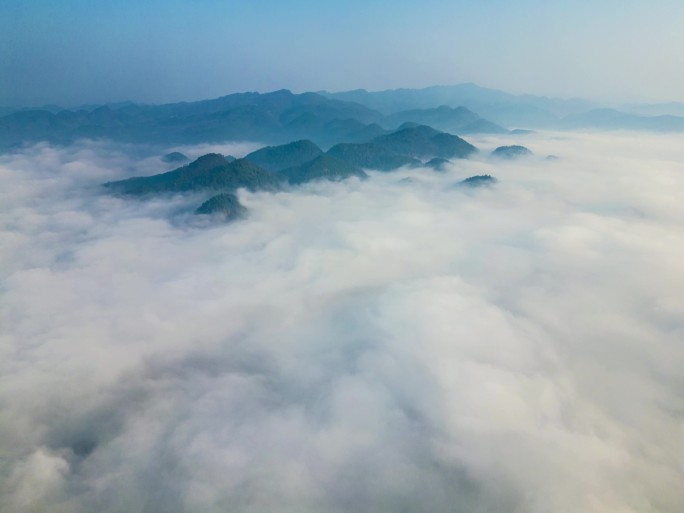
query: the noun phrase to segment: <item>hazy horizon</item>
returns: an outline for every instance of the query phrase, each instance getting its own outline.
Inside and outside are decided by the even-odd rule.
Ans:
[[[59,2],[6,0],[0,11],[0,105],[10,107],[38,106],[48,104],[68,106],[126,101],[157,103],[206,99],[243,91],[267,91],[287,88],[297,92],[325,90],[420,88],[436,84],[472,83],[517,94],[530,94],[561,98],[579,97],[603,103],[684,101],[684,37],[679,32],[679,22],[684,16],[684,3],[668,0],[646,3],[636,1],[591,3],[530,0],[514,3],[492,0],[485,2],[431,0],[427,2],[319,2],[313,5],[303,0],[281,3],[269,0],[253,3],[208,1],[193,3],[155,0],[141,4],[123,0],[99,4],[76,0]]]
[[[333,90],[319,89],[317,90],[295,89],[287,87],[280,87],[271,89],[253,90],[236,90],[209,97],[185,98],[167,102],[137,102],[134,100],[124,100],[84,103],[69,105],[64,104],[48,103],[16,106],[0,105],[0,107],[16,108],[20,109],[29,108],[37,108],[51,106],[61,107],[67,109],[74,109],[82,106],[115,104],[135,103],[151,105],[162,105],[168,103],[175,103],[192,102],[215,99],[233,94],[248,93],[268,94],[283,90],[287,90],[294,94],[311,93],[336,93],[353,91],[358,90],[364,90],[371,93],[391,91],[407,89],[410,90],[416,90],[429,89],[435,87],[455,87],[465,85],[473,85],[485,89],[499,91],[517,96],[523,96],[527,95],[543,97],[562,100],[587,100],[586,98],[574,97],[564,97],[549,95],[525,93],[514,93],[498,88],[488,87],[472,82],[461,82],[450,84],[434,84],[416,88],[408,87],[394,87],[379,89],[369,89],[361,87],[341,90]],[[661,102],[664,103],[680,103],[678,102]]]

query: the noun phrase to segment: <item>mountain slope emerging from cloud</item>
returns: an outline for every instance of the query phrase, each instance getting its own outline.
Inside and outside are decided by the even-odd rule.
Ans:
[[[252,190],[273,190],[279,187],[281,180],[278,176],[245,159],[240,159],[230,162],[220,154],[206,154],[188,165],[169,172],[150,176],[129,178],[124,180],[105,183],[104,186],[113,193],[136,196],[151,194],[172,193],[207,190],[234,190],[240,188],[246,188]]]
[[[340,180],[352,177],[366,178],[366,174],[361,168],[389,171],[404,166],[416,167],[422,163],[419,159],[448,158],[467,158],[479,150],[457,136],[438,131],[426,126],[415,126],[408,124],[398,130],[375,138],[367,143],[357,144],[343,143],[335,145],[326,154],[311,141],[301,140],[277,146],[268,146],[250,153],[244,158],[236,160],[214,153],[206,154],[189,164],[168,172],[105,183],[105,187],[112,193],[131,196],[206,191],[232,192],[240,188],[251,190],[275,190],[286,182],[295,185],[314,180]]]
[[[239,201],[236,195],[232,193],[222,193],[212,197],[203,203],[195,212],[197,215],[203,215],[220,216],[223,221],[232,221],[244,218],[247,214],[247,210]]]
[[[408,155],[415,158],[428,158],[439,157],[448,159],[453,158],[466,158],[478,151],[473,145],[454,135],[438,131],[430,127],[422,125],[420,126],[407,126],[392,133],[375,138],[369,142],[382,147],[398,154]]]

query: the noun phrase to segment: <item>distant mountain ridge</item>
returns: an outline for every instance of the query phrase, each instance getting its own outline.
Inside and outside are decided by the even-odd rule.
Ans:
[[[570,130],[588,128],[614,130],[635,130],[661,132],[684,132],[684,117],[670,115],[644,116],[622,112],[614,109],[595,109],[590,111],[566,117],[561,122],[562,128]]]
[[[55,144],[69,144],[79,139],[104,139],[120,142],[160,146],[185,145],[231,141],[256,141],[274,146],[296,140],[309,140],[325,149],[339,143],[364,143],[375,137],[386,135],[407,121],[459,135],[517,133],[519,128],[566,130],[583,129],[611,130],[622,129],[667,132],[684,132],[684,116],[664,115],[668,108],[684,115],[684,105],[673,102],[669,104],[632,106],[630,112],[604,108],[581,99],[564,100],[531,95],[515,95],[469,83],[452,86],[437,86],[421,89],[398,89],[374,92],[359,90],[334,93],[293,93],[285,89],[267,93],[245,92],[208,100],[157,105],[146,105],[127,102],[67,110],[51,105],[41,109],[17,109],[0,116],[0,151],[42,141]]]
[[[642,116],[661,116],[665,115],[670,116],[677,116],[684,117],[684,103],[680,102],[665,102],[667,103],[644,104],[627,104],[622,106],[617,109],[630,114]]]
[[[159,105],[144,105],[127,102],[75,110],[37,109],[19,110],[0,117],[0,149],[41,141],[59,144],[69,144],[78,139],[108,139],[120,142],[157,145],[192,144],[229,141],[257,141],[269,144],[280,144],[299,139],[309,139],[322,146],[330,146],[339,142],[359,143],[388,132],[403,121],[413,121],[421,123],[430,118],[430,113],[406,113],[388,120],[384,114],[361,104],[329,98],[315,93],[294,94],[286,89],[267,93],[237,93],[210,100]],[[441,112],[443,118],[448,113],[451,117],[440,124],[439,115],[434,120],[444,129],[466,128],[464,123],[453,122],[465,109],[455,109],[455,113]],[[489,127],[493,124],[470,112],[468,120],[486,122],[482,127]],[[478,125],[469,127],[469,132],[477,131]]]
[[[56,113],[40,110],[23,110],[0,117],[0,147],[4,147],[43,140],[54,143],[67,144],[79,138],[106,138],[116,141],[149,144],[191,144],[232,140],[249,140],[270,143],[282,143],[297,139],[324,139],[333,137],[335,141],[363,130],[370,124],[382,118],[381,114],[359,104],[329,99],[314,93],[293,94],[285,89],[269,93],[238,93],[211,100],[161,105],[126,104],[118,108],[103,106],[90,110],[64,110]]]
[[[386,114],[413,109],[429,109],[443,105],[455,108],[461,106],[476,112],[481,116],[499,124],[509,127],[521,124],[526,126],[532,123],[551,123],[567,115],[583,112],[597,107],[595,103],[580,99],[556,99],[532,95],[516,95],[493,89],[482,87],[472,83],[464,83],[455,85],[435,86],[419,89],[394,89],[372,92],[361,89],[333,93],[322,90],[321,94],[332,99],[336,99],[358,103]]]
[[[565,130],[574,129],[589,129],[612,130],[618,129],[680,132],[684,131],[684,104],[677,102],[661,104],[625,105],[620,110],[604,108],[594,102],[576,98],[562,99],[525,94],[517,95],[494,89],[485,88],[472,83],[466,83],[448,86],[435,86],[419,89],[394,89],[372,92],[362,89],[339,92],[319,92],[328,98],[354,102],[381,112],[390,118],[400,112],[434,109],[444,106],[454,108],[465,108],[476,113],[488,122],[508,128],[533,128]],[[487,133],[487,125],[477,127],[472,133]],[[448,129],[444,126],[433,124],[437,128]],[[461,130],[464,135],[470,132]]]
[[[389,128],[395,128],[407,122],[411,122],[430,126],[437,129],[456,134],[487,133],[508,133],[508,130],[496,124],[482,118],[471,110],[461,106],[453,108],[446,105],[441,105],[435,108],[407,110],[388,115],[382,121],[383,125]]]

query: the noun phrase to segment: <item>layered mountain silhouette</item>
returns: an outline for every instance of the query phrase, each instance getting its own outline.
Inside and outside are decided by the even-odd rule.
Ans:
[[[498,90],[482,87],[472,83],[466,83],[448,86],[434,86],[421,89],[396,89],[372,92],[361,89],[336,93],[321,92],[327,97],[361,104],[387,115],[413,109],[433,109],[442,105],[454,108],[464,107],[495,123],[506,127],[523,126],[541,127],[553,125],[565,116],[584,112],[597,107],[593,103],[578,99],[564,100],[531,95],[514,95]]]
[[[327,97],[316,93],[294,94],[286,89],[269,93],[238,93],[211,100],[160,105],[144,105],[131,103],[113,104],[61,111],[57,108],[19,110],[0,117],[0,149],[41,141],[59,144],[67,144],[81,138],[102,139],[131,143],[161,145],[192,144],[208,142],[236,141],[256,141],[268,144],[280,144],[299,139],[308,139],[326,148],[340,142],[359,143],[384,134],[406,120],[422,123],[431,118],[441,123],[438,128],[448,129],[463,128],[464,133],[478,130],[491,131],[491,123],[481,119],[477,114],[456,109],[405,113],[393,118],[361,104]],[[479,122],[475,124],[462,123],[461,118]]]
[[[579,129],[635,130],[661,132],[684,132],[684,117],[672,115],[666,115],[646,116],[627,113],[612,109],[595,109],[590,111],[569,116],[562,120],[561,127],[568,130]]]
[[[483,119],[477,114],[464,107],[453,108],[446,105],[442,105],[436,108],[426,109],[415,109],[398,112],[385,117],[382,122],[385,126],[396,127],[408,122],[431,126],[437,129],[457,134],[488,133],[499,134],[508,133],[508,130],[490,121]]]
[[[105,138],[117,141],[152,144],[187,144],[233,140],[246,140],[281,143],[297,139],[335,138],[335,142],[348,136],[353,139],[369,125],[383,117],[380,113],[358,104],[326,98],[314,93],[293,94],[285,89],[269,93],[238,93],[211,100],[160,105],[125,104],[121,106],[103,106],[90,110],[63,110],[56,113],[43,110],[30,110],[15,112],[0,118],[0,148],[42,140],[54,143],[69,143],[80,138]]]
[[[626,105],[621,109],[605,109],[592,102],[576,98],[562,99],[526,94],[517,95],[498,90],[482,87],[472,83],[465,83],[448,86],[434,86],[421,89],[395,89],[372,92],[361,89],[332,93],[324,91],[320,93],[329,98],[357,103],[380,112],[391,118],[402,112],[434,111],[446,106],[454,109],[465,108],[481,116],[484,121],[471,132],[461,128],[457,134],[480,133],[496,133],[490,123],[507,128],[543,128],[564,130],[585,129],[614,130],[618,129],[666,132],[684,132],[684,104],[675,102],[650,105]],[[452,128],[433,121],[406,118],[405,120],[417,121],[452,132]]]
[[[63,109],[51,105],[36,109],[0,109],[0,151],[41,141],[57,144],[68,144],[80,139],[101,139],[140,144],[165,146],[230,141],[255,141],[267,144],[282,144],[294,140],[308,139],[325,149],[338,143],[362,143],[385,134],[407,121],[460,135],[483,133],[506,133],[507,129],[547,128],[561,130],[584,129],[614,130],[619,129],[677,132],[684,132],[684,108],[679,104],[625,106],[628,112],[602,108],[588,101],[577,99],[557,99],[531,95],[516,95],[471,84],[461,84],[452,86],[437,86],[421,89],[401,89],[373,92],[358,90],[335,93],[324,92],[295,94],[285,89],[264,94],[251,92],[233,94],[210,100],[159,105],[147,105],[128,102]]]

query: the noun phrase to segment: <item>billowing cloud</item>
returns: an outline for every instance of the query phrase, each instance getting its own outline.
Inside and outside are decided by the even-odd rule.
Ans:
[[[529,135],[523,140],[539,157],[515,161],[479,159],[454,163],[444,174],[422,169],[372,175],[371,180],[313,184],[281,193],[240,193],[250,218],[237,223],[199,228],[187,221],[199,198],[179,196],[140,202],[102,195],[97,184],[119,177],[165,170],[158,157],[132,156],[133,150],[92,143],[61,149],[41,145],[0,158],[0,272],[2,276],[0,311],[0,501],[5,512],[205,512],[490,511],[594,513],[679,512],[684,504],[684,354],[683,191],[684,149],[681,138],[645,135]],[[495,187],[475,189],[452,187],[459,179],[488,172],[501,180]],[[510,140],[483,137],[475,143],[486,150]]]

